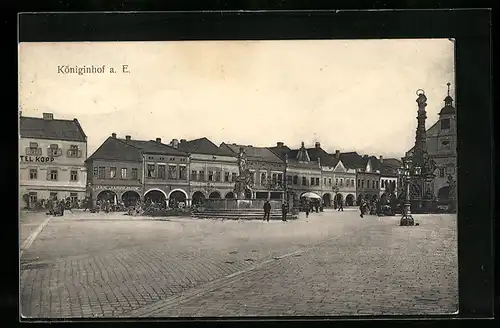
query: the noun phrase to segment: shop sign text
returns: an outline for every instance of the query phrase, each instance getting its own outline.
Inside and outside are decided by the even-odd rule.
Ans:
[[[51,163],[53,162],[55,158],[54,157],[36,156],[23,156],[25,155],[21,156],[20,157],[21,162],[38,163]]]

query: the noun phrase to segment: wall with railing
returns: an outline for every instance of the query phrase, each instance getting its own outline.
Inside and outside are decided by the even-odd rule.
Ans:
[[[199,209],[224,210],[263,210],[264,204],[266,200],[262,199],[253,199],[249,200],[235,199],[204,199]],[[270,200],[269,202],[271,205],[271,210],[281,210],[282,202],[281,200]]]

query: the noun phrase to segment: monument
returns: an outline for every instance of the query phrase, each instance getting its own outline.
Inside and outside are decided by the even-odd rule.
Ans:
[[[251,174],[248,168],[248,164],[247,157],[246,153],[243,147],[240,147],[240,151],[239,151],[237,163],[238,165],[239,173],[237,177],[235,182],[234,191],[237,196],[237,199],[245,199],[245,193],[252,183]]]
[[[432,190],[432,184],[435,177],[434,173],[436,169],[436,164],[434,160],[430,158],[427,150],[425,121],[427,117],[426,114],[427,99],[424,90],[419,89],[417,92],[418,97],[416,101],[418,105],[417,125],[415,143],[412,154],[407,159],[411,168],[411,174],[409,178],[409,196],[413,212],[423,212],[427,213],[435,211],[436,200]]]

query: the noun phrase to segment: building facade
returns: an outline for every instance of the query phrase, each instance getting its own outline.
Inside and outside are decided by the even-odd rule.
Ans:
[[[140,150],[117,139],[116,135],[114,132],[112,136],[107,138],[104,142],[86,161],[88,173],[88,196],[92,199],[94,206],[98,200],[122,201],[127,206],[133,205],[137,200],[142,199],[144,194],[143,161],[143,157]]]
[[[248,162],[248,167],[251,173],[252,181],[251,185],[245,193],[245,197],[249,199],[266,199],[283,200],[285,197],[285,187],[284,185],[286,169],[286,162],[268,148],[264,147],[255,147],[251,145],[238,145],[234,143],[223,143],[219,146],[221,151],[228,152],[236,157],[242,149],[246,153]]]
[[[345,206],[354,206],[356,203],[357,192],[356,181],[356,169],[352,167],[346,166],[340,158],[340,151],[336,150],[334,157],[338,162],[334,170],[334,184],[337,194],[335,197],[335,201],[337,205],[341,203]]]
[[[398,168],[402,167],[402,163],[396,159],[384,159],[383,156],[379,156],[380,170],[380,189],[379,193],[380,195],[380,199],[385,202],[393,193],[396,198],[398,196],[399,184]]]
[[[207,198],[212,199],[229,199],[238,198],[234,191],[234,187],[238,171],[237,159],[232,151],[230,151],[226,148],[220,148],[207,138],[201,138],[188,141],[184,139],[179,140],[174,138],[169,145],[188,153],[190,158],[189,182],[189,191],[190,199],[194,203],[198,203],[202,200]]]
[[[434,160],[437,166],[435,173],[434,171],[435,178],[432,183],[434,197],[441,203],[448,203],[450,195],[450,178],[456,182],[457,178],[457,141],[456,118],[456,110],[453,104],[453,99],[449,94],[449,84],[448,86],[448,94],[444,100],[444,106],[439,113],[439,117],[436,123],[431,126],[426,132],[426,138],[427,152],[430,159]],[[405,154],[407,157],[411,157],[413,153],[413,148]]]
[[[19,169],[20,187],[20,205],[33,206],[40,200],[59,199],[65,199],[69,197],[73,201],[84,200],[86,191],[87,172],[84,161],[87,155],[87,138],[80,124],[76,118],[72,120],[55,119],[51,113],[43,113],[43,118],[25,117],[20,113]]]

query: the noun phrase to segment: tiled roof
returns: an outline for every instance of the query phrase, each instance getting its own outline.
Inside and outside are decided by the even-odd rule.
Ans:
[[[139,149],[129,144],[127,144],[117,139],[112,137],[108,137],[104,142],[86,161],[97,160],[116,160],[125,161],[142,162],[142,155]]]
[[[285,162],[277,155],[269,149],[265,147],[257,147],[241,145],[233,144],[222,143],[221,148],[227,147],[231,151],[236,155],[240,152],[240,147],[244,148],[249,160],[266,161],[266,162],[279,163],[281,164]]]
[[[153,154],[180,156],[189,156],[186,152],[179,150],[175,148],[159,142],[153,141],[134,140],[118,139],[124,143],[129,144],[139,149],[144,153]]]
[[[397,171],[397,167],[390,165],[385,163],[385,159],[383,163],[380,166],[380,172],[382,176],[395,177],[397,177],[398,176]]]
[[[345,153],[340,153],[339,155],[339,159],[341,160],[345,167],[351,169],[364,168],[366,167],[366,163],[364,162],[363,157],[356,152],[347,152]]]
[[[268,149],[272,151],[274,153],[279,157],[284,160],[285,160],[285,155],[288,154],[289,161],[292,158],[290,152],[291,154],[291,150],[288,146],[284,146],[278,147],[280,146],[275,146],[273,147],[268,147]]]
[[[20,135],[24,138],[35,138],[55,140],[61,140],[82,142],[86,142],[86,136],[77,119],[70,120],[52,119],[48,119],[20,116]]]
[[[228,149],[224,147],[220,148],[207,138],[203,136],[203,138],[196,139],[179,143],[179,150],[185,151],[191,153],[206,154],[211,155],[232,156],[236,156],[233,152]]]
[[[322,165],[331,166],[331,167],[335,167],[339,161],[336,157],[329,154],[321,148],[309,148],[307,150],[311,159],[317,161],[318,156],[319,157]]]

